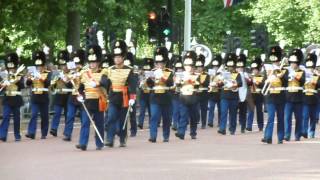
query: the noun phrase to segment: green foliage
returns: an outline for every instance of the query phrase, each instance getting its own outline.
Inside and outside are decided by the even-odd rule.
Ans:
[[[144,57],[152,56],[155,45],[148,43],[147,28],[147,15],[150,10],[159,10],[161,6],[166,4],[168,0],[159,0],[155,1],[145,0],[67,0],[69,1],[55,0],[38,1],[30,0],[2,0],[0,14],[0,57],[10,51],[14,51],[18,48],[23,48],[23,56],[27,59],[31,57],[31,51],[42,48],[44,44],[50,47],[51,51],[55,52],[59,49],[65,48],[66,45],[67,13],[71,11],[79,12],[81,23],[81,44],[84,45],[84,37],[85,29],[95,21],[99,22],[99,28],[105,31],[106,36],[112,32],[118,38],[125,39],[125,30],[130,27],[133,31],[133,38],[137,47],[137,57],[141,58]],[[301,46],[308,43],[314,43],[320,40],[320,0],[250,0],[245,0],[240,4],[230,8],[224,9],[222,0],[202,0],[204,1],[193,0],[192,9],[192,36],[197,37],[198,42],[208,45],[215,52],[220,52],[222,48],[224,39],[226,36],[226,31],[230,30],[234,36],[241,37],[243,49],[249,49],[250,55],[255,55],[262,52],[260,50],[251,48],[250,43],[250,30],[257,24],[265,25],[270,34],[269,38],[271,43],[275,43],[280,40],[284,39],[292,46]],[[183,27],[184,17],[184,1],[177,1],[173,0],[173,35],[178,26]],[[174,46],[175,51],[181,48],[183,41]],[[110,44],[106,42],[108,50]]]
[[[282,1],[274,0],[258,0],[250,3],[250,8],[242,11],[243,14],[253,18],[253,22],[265,24],[268,29],[269,33],[272,34],[276,41],[284,40],[291,46],[295,46],[300,47],[308,43],[312,43],[316,42],[320,40],[320,18],[319,14],[320,10],[320,1],[316,0],[280,0]]]

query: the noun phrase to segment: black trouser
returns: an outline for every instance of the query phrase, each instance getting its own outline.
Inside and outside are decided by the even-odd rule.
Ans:
[[[239,102],[238,106],[239,114],[239,121],[241,128],[241,130],[244,130],[246,128],[247,110],[247,101],[243,101],[245,102]]]

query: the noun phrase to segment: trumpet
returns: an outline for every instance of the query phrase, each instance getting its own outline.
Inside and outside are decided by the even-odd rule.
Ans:
[[[2,84],[6,81],[9,81],[10,84],[15,82],[19,79],[17,79],[18,75],[20,75],[20,74],[25,68],[24,64],[23,64],[19,66],[14,74],[13,73],[9,73],[8,76],[1,81],[0,84]],[[0,90],[0,93],[4,88],[5,86],[2,86]]]

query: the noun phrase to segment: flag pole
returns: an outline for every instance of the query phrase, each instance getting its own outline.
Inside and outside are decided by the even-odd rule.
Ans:
[[[190,49],[191,37],[191,22],[192,16],[191,18],[192,11],[191,6],[192,8],[191,4],[192,0],[185,0],[185,14],[184,31],[184,51],[186,51]]]

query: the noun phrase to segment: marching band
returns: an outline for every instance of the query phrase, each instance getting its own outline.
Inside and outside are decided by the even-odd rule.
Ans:
[[[191,50],[179,55],[170,56],[166,47],[157,47],[153,57],[144,58],[140,68],[135,64],[134,56],[128,49],[126,42],[122,40],[117,40],[112,48],[112,52],[108,54],[98,45],[91,45],[87,51],[80,49],[70,53],[66,50],[59,51],[55,62],[59,69],[55,71],[48,71],[47,66],[47,55],[42,51],[35,51],[32,56],[33,66],[26,67],[20,63],[18,55],[14,53],[9,53],[5,60],[6,71],[1,74],[0,90],[3,94],[3,119],[0,125],[0,140],[6,142],[10,118],[13,117],[14,135],[16,141],[21,141],[20,128],[20,108],[24,104],[21,91],[26,88],[30,89],[31,97],[31,118],[28,125],[26,137],[32,139],[36,138],[38,113],[41,117],[41,139],[46,139],[48,132],[54,137],[58,136],[59,127],[62,111],[65,122],[63,134],[63,141],[72,141],[73,127],[77,113],[80,113],[81,128],[79,142],[75,147],[81,150],[87,150],[91,124],[94,129],[96,149],[101,150],[104,146],[113,147],[115,142],[115,136],[119,136],[120,147],[127,147],[127,131],[130,125],[131,138],[137,135],[137,126],[141,129],[148,125],[150,131],[149,142],[157,143],[158,126],[162,126],[163,142],[169,142],[171,127],[178,139],[184,140],[188,126],[191,139],[196,139],[198,125],[203,129],[207,127],[213,127],[217,121],[219,135],[227,135],[227,127],[230,135],[235,135],[238,121],[241,133],[253,131],[253,122],[256,116],[258,131],[264,131],[262,142],[272,145],[275,116],[277,120],[277,141],[279,145],[291,140],[293,114],[295,121],[294,141],[299,141],[303,138],[315,138],[316,126],[319,116],[319,95],[318,90],[320,86],[318,55],[319,51],[312,50],[305,53],[300,49],[293,49],[287,57],[280,46],[272,46],[267,56],[249,58],[247,52],[227,53],[215,54],[208,64],[204,54]],[[49,130],[49,95],[53,95],[54,113]],[[264,108],[267,112],[267,119],[264,121]],[[149,122],[145,123],[145,118],[149,116]],[[139,114],[136,120],[136,110]]]

